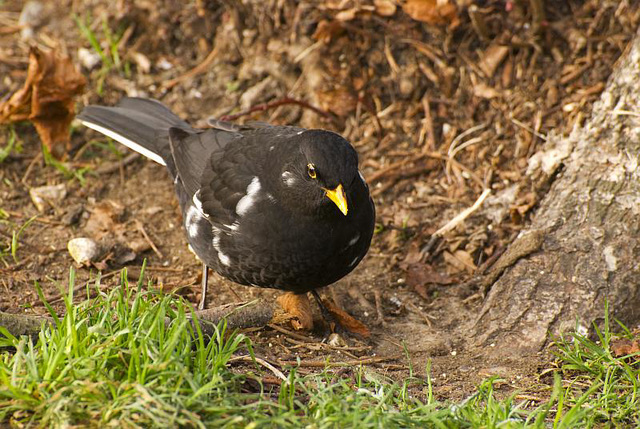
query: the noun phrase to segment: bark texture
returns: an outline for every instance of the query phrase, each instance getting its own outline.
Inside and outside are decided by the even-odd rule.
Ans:
[[[543,200],[530,226],[511,247],[528,250],[514,259],[507,251],[502,258],[511,259],[509,265],[491,286],[480,313],[468,329],[477,345],[493,344],[504,353],[519,354],[538,351],[547,343],[551,334],[575,329],[577,320],[579,329],[586,329],[603,317],[606,299],[613,315],[633,327],[640,320],[640,172],[638,168],[640,152],[640,38],[638,34],[619,61],[600,99],[593,107],[592,116],[565,138],[550,136],[548,150],[533,158],[532,162],[556,160],[564,166]]]

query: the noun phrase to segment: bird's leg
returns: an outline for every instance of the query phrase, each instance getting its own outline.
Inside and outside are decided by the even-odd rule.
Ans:
[[[205,306],[206,297],[208,282],[208,267],[204,262],[202,265],[202,270],[201,295],[201,299],[199,303],[198,308],[200,310],[204,310]]]
[[[317,291],[313,289],[311,292],[317,303],[321,311],[322,317],[329,327],[331,333],[335,332],[335,330],[339,325],[333,316],[326,307],[323,303]]]

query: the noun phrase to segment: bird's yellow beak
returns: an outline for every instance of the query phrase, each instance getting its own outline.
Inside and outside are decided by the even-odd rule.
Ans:
[[[333,190],[325,189],[326,195],[339,209],[342,213],[346,216],[348,212],[348,207],[346,197],[342,185],[340,184]]]

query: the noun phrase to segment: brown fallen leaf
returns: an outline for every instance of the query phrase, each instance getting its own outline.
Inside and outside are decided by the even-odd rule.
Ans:
[[[289,322],[294,330],[311,330],[313,327],[313,317],[310,302],[307,294],[296,294],[288,292],[276,298],[278,303],[292,318]]]
[[[326,298],[322,300],[326,308],[340,325],[351,333],[358,334],[366,338],[370,337],[370,331],[364,324],[350,315],[340,308],[331,300]]]
[[[448,25],[450,29],[457,27],[460,22],[457,14],[457,10],[456,6],[453,2],[445,0],[409,0],[403,5],[403,9],[412,19],[434,25]]]
[[[86,84],[86,78],[76,70],[69,57],[63,57],[54,50],[44,51],[32,46],[30,51],[27,78],[23,87],[17,91],[6,101],[0,104],[0,124],[29,120],[34,124],[42,142],[56,158],[63,158],[69,149],[70,139],[70,125],[75,115],[74,97],[82,93]]]
[[[338,86],[332,89],[324,91],[320,90],[315,92],[318,98],[322,109],[330,111],[340,117],[345,117],[351,114],[356,109],[358,100],[356,95],[353,94],[350,89],[343,86]]]
[[[408,266],[406,278],[406,284],[423,298],[427,300],[430,300],[428,285],[432,284],[447,285],[451,284],[455,281],[452,277],[438,273],[431,265],[422,263],[415,263]]]
[[[464,270],[471,274],[477,269],[472,256],[467,252],[463,250],[457,250],[452,253],[446,251],[442,253],[445,261],[450,267],[454,268],[453,272],[459,272]]]
[[[84,228],[86,234],[96,240],[100,240],[106,237],[114,238],[125,243],[126,239],[125,236],[126,228],[121,220],[124,214],[124,206],[112,200],[105,200],[96,204],[92,207],[88,208],[90,215]]]
[[[624,338],[612,340],[610,346],[610,348],[615,357],[619,357],[628,355],[636,353],[640,353],[640,346],[638,340],[632,340]]]

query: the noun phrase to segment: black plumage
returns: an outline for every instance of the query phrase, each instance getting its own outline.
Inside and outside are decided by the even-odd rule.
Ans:
[[[359,171],[356,151],[344,138],[333,132],[259,123],[243,125],[211,120],[211,129],[194,129],[158,101],[138,98],[123,98],[116,107],[88,106],[77,117],[82,123],[118,141],[167,167],[174,182],[182,211],[188,242],[204,264],[230,280],[245,285],[275,288],[302,294],[333,283],[352,271],[368,251],[374,228],[375,209],[365,181]]]

